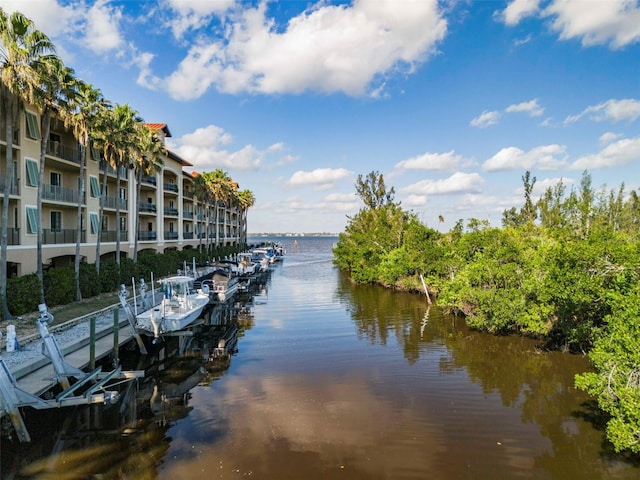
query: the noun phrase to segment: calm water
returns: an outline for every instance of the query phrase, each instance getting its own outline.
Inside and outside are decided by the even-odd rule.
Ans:
[[[211,479],[218,478],[309,479],[612,478],[640,478],[640,469],[616,457],[607,447],[587,396],[573,388],[573,375],[588,368],[585,357],[541,352],[532,341],[479,334],[466,329],[459,320],[444,316],[435,308],[429,309],[424,296],[395,293],[371,286],[354,286],[331,265],[331,248],[336,239],[302,237],[281,239],[289,252],[284,262],[275,267],[268,282],[258,287],[254,300],[227,314],[239,320],[238,350],[229,363],[203,362],[209,339],[194,338],[192,346],[199,353],[192,356],[155,359],[145,380],[127,403],[111,410],[80,408],[59,420],[35,419],[39,439],[17,450],[3,446],[1,478],[50,478]]]

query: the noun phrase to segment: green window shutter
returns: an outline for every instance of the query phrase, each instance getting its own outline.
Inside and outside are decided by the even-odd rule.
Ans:
[[[99,218],[97,213],[90,212],[90,216],[91,228],[91,232],[92,234],[96,234],[98,233],[99,225]]]
[[[100,161],[100,152],[96,147],[92,147],[91,150],[91,158],[96,161]]]
[[[38,120],[36,115],[34,113],[26,111],[26,121],[27,127],[26,131],[28,136],[32,139],[39,139],[41,138]]]
[[[100,189],[98,181],[98,178],[94,176],[90,176],[89,179],[90,179],[91,195],[94,197],[100,197]]]
[[[38,232],[38,221],[37,208],[33,207],[26,207],[27,218],[28,224],[28,233],[34,234]]]
[[[39,173],[39,169],[38,164],[35,160],[27,159],[26,158],[26,162],[28,182],[30,186],[38,186]]]

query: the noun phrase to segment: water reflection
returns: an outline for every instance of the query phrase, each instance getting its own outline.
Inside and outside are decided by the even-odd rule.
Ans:
[[[216,326],[200,325],[195,327],[191,336],[169,338],[148,356],[142,357],[135,352],[123,352],[121,360],[124,369],[141,369],[145,371],[144,379],[127,383],[128,387],[121,393],[122,401],[108,408],[98,405],[53,411],[31,411],[25,416],[33,439],[29,445],[3,441],[1,454],[0,479],[47,479],[122,478],[145,479],[158,478],[158,469],[166,460],[166,456],[173,442],[171,431],[179,421],[184,421],[193,410],[192,401],[194,387],[199,385],[210,386],[222,377],[230,366],[232,357],[237,351],[238,341],[253,324],[251,294],[218,311]],[[256,285],[258,293],[266,291],[266,284]]]

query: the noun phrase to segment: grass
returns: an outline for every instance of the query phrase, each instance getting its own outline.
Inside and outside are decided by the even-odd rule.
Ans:
[[[49,312],[54,316],[54,320],[51,325],[58,325],[66,322],[103,309],[120,303],[119,302],[117,293],[108,293],[64,305],[49,308]],[[18,338],[37,333],[37,329],[36,320],[39,316],[39,312],[32,312],[8,321],[0,321],[0,330],[4,332],[7,325],[11,324],[15,325]]]

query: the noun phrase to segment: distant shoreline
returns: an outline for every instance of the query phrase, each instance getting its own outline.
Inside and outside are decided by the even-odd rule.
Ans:
[[[320,236],[329,237],[335,237],[339,236],[339,233],[329,233],[325,232],[309,233],[293,233],[289,232],[287,233],[248,233],[247,236],[250,237],[305,237],[303,236],[312,237],[316,237]]]

